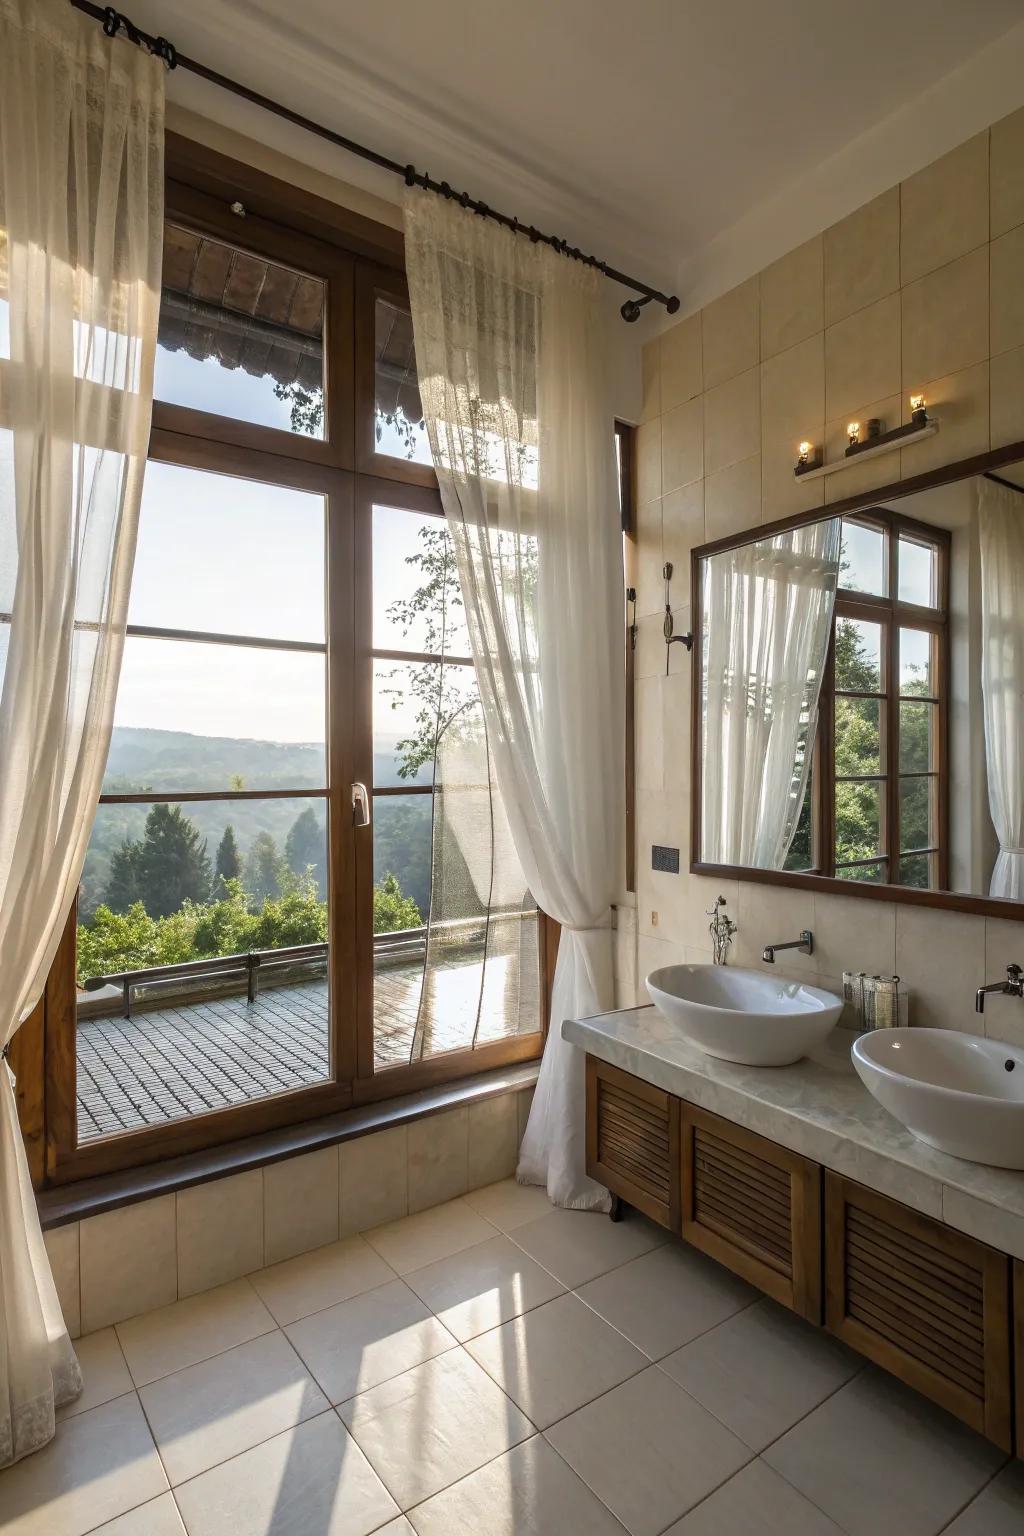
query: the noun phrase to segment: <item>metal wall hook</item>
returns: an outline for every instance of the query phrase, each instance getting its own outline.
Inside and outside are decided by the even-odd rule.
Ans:
[[[663,634],[666,646],[666,676],[669,675],[670,646],[674,643],[682,643],[688,652],[692,652],[693,642],[693,632],[678,635],[674,633],[674,620],[671,604],[670,584],[673,573],[673,563],[665,562],[662,573],[665,585],[665,602],[663,624]]]

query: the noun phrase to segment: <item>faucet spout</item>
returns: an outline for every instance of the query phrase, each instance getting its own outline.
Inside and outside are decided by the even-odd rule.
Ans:
[[[813,934],[811,930],[803,930],[797,940],[782,942],[764,946],[762,956],[763,961],[768,964],[774,964],[776,953],[787,950],[795,950],[810,955],[814,952]]]
[[[984,1014],[986,997],[991,994],[1011,995],[1024,999],[1024,968],[1017,964],[1009,964],[1007,968],[1007,975],[1005,981],[984,985],[976,990],[975,1007],[977,1014]]]

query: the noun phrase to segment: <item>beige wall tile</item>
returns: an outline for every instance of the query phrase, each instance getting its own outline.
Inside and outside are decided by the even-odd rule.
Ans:
[[[520,1144],[525,1133],[534,1097],[534,1089],[531,1085],[528,1089],[521,1090],[517,1096],[518,1102],[518,1123]]]
[[[81,1332],[80,1272],[79,1255],[80,1225],[76,1222],[44,1232],[44,1242],[65,1324],[71,1338],[77,1338]]]
[[[647,1006],[651,1003],[645,984],[646,977],[659,968],[671,965],[687,963],[685,947],[677,942],[642,935],[638,942],[638,981],[637,1006]]]
[[[263,1170],[257,1169],[180,1191],[177,1197],[178,1295],[185,1297],[208,1289],[263,1267]]]
[[[896,393],[900,387],[900,301],[898,295],[891,295],[859,311],[825,331],[825,351],[826,417],[832,418],[849,413],[864,403]]]
[[[991,132],[990,161],[991,185],[991,238],[996,238],[1024,221],[1024,107],[993,125]]]
[[[664,745],[663,726],[664,716],[663,685],[671,680],[663,676],[654,676],[637,680],[635,686],[635,757],[636,789],[644,791],[659,791],[664,787],[663,768]]]
[[[675,325],[660,337],[660,368],[661,410],[664,414],[701,393],[702,381],[701,317],[698,311]]]
[[[339,1233],[339,1177],[337,1148],[333,1146],[315,1152],[269,1165],[263,1171],[265,1264],[269,1266],[337,1240]]]
[[[702,398],[698,397],[676,408],[662,417],[662,486],[665,494],[700,478],[703,473],[703,455]]]
[[[734,963],[783,976],[799,977],[808,981],[818,972],[818,957],[789,951],[779,955],[773,967],[766,965],[761,956],[765,945],[797,939],[804,929],[814,930],[814,896],[812,891],[796,887],[775,887],[741,880],[734,914],[738,927],[733,946]]]
[[[982,1018],[974,1013],[974,990],[983,983],[985,967],[985,919],[974,915],[897,905],[896,969],[910,992],[910,1021],[912,1025],[950,1028],[981,1034]]]
[[[689,796],[683,793],[643,792],[637,794],[637,896],[638,932],[642,935],[669,938],[678,937],[682,930],[684,886],[688,877],[683,873],[688,863],[688,830]],[[680,851],[680,874],[671,874],[651,869],[651,850],[654,845],[677,847]]]
[[[165,1195],[93,1217],[80,1223],[80,1243],[82,1332],[86,1333],[174,1301],[177,1296],[175,1210],[175,1195]]]
[[[452,1199],[466,1192],[468,1177],[468,1113],[465,1106],[411,1123],[408,1129],[409,1212],[415,1213]]]
[[[730,536],[758,525],[761,520],[761,452],[755,454],[709,476],[705,482],[706,536],[708,541]]]
[[[688,665],[662,679],[663,725],[663,787],[669,794],[689,797],[691,786],[690,730],[691,689],[693,674],[692,666]]]
[[[763,360],[798,343],[824,327],[823,236],[818,236],[793,250],[760,274],[760,355]]]
[[[982,360],[988,356],[989,293],[989,252],[985,247],[962,257],[907,286],[902,293],[902,362],[904,393],[916,389],[921,381],[944,377]]]
[[[638,503],[642,504],[661,497],[662,491],[662,425],[660,416],[640,424],[636,434],[636,486]]]
[[[641,422],[645,423],[653,420],[661,415],[661,375],[660,338],[656,337],[642,347],[642,368],[641,372],[642,394]]]
[[[970,139],[901,184],[901,280],[904,285],[987,242],[989,230],[989,143],[987,130]]]
[[[857,310],[897,290],[900,282],[899,270],[900,200],[898,187],[893,187],[824,232],[825,325],[832,325]]]
[[[339,1145],[340,1201],[340,1236],[345,1237],[403,1217],[408,1213],[407,1127],[403,1125],[350,1140]]]
[[[664,601],[662,567],[663,563],[662,540],[663,502],[659,499],[639,505],[636,512],[635,545],[636,555],[635,578],[637,597],[636,614],[638,618],[663,611]]]
[[[703,385],[706,390],[759,363],[759,279],[755,277],[717,299],[702,311]]]
[[[940,431],[936,436],[902,449],[900,453],[901,479],[986,450],[989,446],[989,365],[987,361],[945,378],[922,382],[915,389],[921,388],[926,397],[929,409],[940,421]],[[904,421],[910,420],[909,393],[904,400]]]
[[[468,1117],[468,1188],[476,1189],[514,1175],[518,1154],[519,1140],[517,1094],[507,1093],[469,1106]]]
[[[1024,965],[1024,925],[1011,919],[988,918],[985,922],[985,984],[1001,980],[1005,975],[1007,966],[1012,963]],[[988,1037],[1024,1047],[1024,1002],[1017,998],[993,994],[986,999],[984,1015],[977,1016],[978,1026]]]
[[[851,459],[841,471],[825,479],[825,503],[872,490],[899,478],[899,451],[895,450],[890,454],[863,462]],[[898,393],[883,399],[869,402],[834,418],[825,425],[825,462],[832,463],[842,459],[848,444],[848,425],[853,420],[858,420],[866,433],[866,422],[873,417],[883,422],[883,431],[899,425],[902,420],[902,400]]]
[[[709,391],[704,395],[704,474],[709,475],[760,451],[760,369],[753,367]]]
[[[863,970],[870,974],[893,974],[896,968],[896,905],[889,902],[827,894],[815,894],[812,928],[815,944],[814,962],[821,973],[840,978],[845,969]]]
[[[692,549],[705,541],[705,520],[704,515],[705,481],[697,480],[668,494],[662,500],[662,552],[664,560],[673,563],[671,594],[674,607],[680,598],[684,601],[688,600],[690,577],[690,557]],[[658,611],[662,611],[664,603],[663,579],[659,568],[659,592]]]
[[[1024,439],[1024,346],[992,358],[990,365],[990,443],[992,448],[1004,446]]]
[[[820,446],[824,440],[824,336],[818,334],[762,364],[762,521],[767,521],[823,503],[823,480],[804,484],[793,476],[800,441],[805,439]]]
[[[1024,224],[992,242],[990,275],[991,289],[991,352],[993,356],[1024,344]]]
[[[656,613],[639,619],[637,627],[637,642],[634,657],[634,674],[637,679],[665,674],[665,644],[662,628],[662,613]]]

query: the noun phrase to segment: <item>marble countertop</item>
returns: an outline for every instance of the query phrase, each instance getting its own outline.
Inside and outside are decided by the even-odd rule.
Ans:
[[[562,1023],[562,1037],[593,1055],[686,1100],[732,1120],[828,1167],[1024,1261],[1024,1174],[971,1163],[932,1149],[917,1139],[874,1100],[858,1079],[849,1056],[854,1033],[840,1027],[809,1057],[789,1067],[757,1067],[734,1064],[711,1057],[680,1036],[677,1029],[651,1005]]]

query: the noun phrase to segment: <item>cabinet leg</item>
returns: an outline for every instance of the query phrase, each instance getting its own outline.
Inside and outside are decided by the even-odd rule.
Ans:
[[[611,1205],[609,1215],[611,1221],[616,1223],[622,1220],[623,1216],[623,1205],[621,1199],[618,1195],[613,1194],[611,1198]]]

